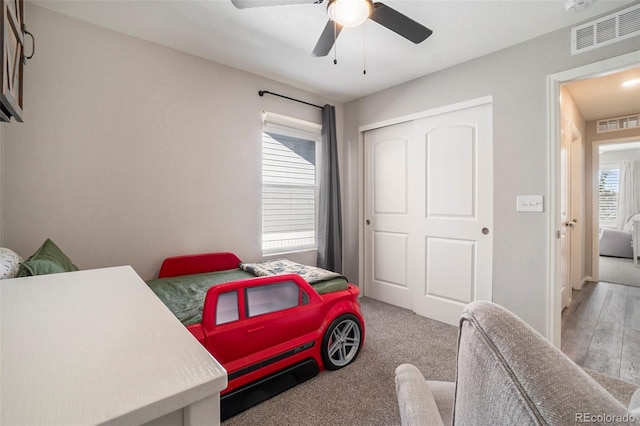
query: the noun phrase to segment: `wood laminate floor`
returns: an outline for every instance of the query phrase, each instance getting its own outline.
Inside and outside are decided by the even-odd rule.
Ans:
[[[562,351],[580,366],[594,370],[640,385],[640,288],[631,286],[601,282],[587,282],[581,291],[572,290],[572,303],[562,313]]]

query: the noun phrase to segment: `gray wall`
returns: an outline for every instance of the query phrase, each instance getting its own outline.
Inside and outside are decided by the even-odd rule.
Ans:
[[[35,57],[25,67],[25,123],[3,124],[2,187],[2,243],[25,257],[31,255],[47,237],[51,237],[81,269],[131,264],[144,279],[156,275],[163,257],[210,251],[233,251],[244,260],[261,259],[261,112],[265,110],[310,121],[321,122],[320,110],[271,96],[259,97],[257,91],[263,89],[278,92],[319,104],[336,104],[339,140],[342,140],[342,105],[286,85],[141,40],[87,24],[27,3],[25,15],[38,44]],[[315,252],[306,252],[294,259],[315,265]]]
[[[639,37],[574,56],[570,55],[570,27],[518,45],[412,81],[345,104],[345,136],[348,179],[345,191],[348,195],[349,206],[346,210],[347,256],[346,262],[352,269],[346,269],[347,276],[357,276],[358,250],[358,209],[356,203],[362,188],[361,178],[355,173],[361,153],[358,144],[358,127],[369,124],[489,95],[493,96],[494,138],[494,212],[493,293],[494,301],[513,311],[542,333],[546,334],[547,317],[546,304],[547,299],[548,237],[547,232],[548,214],[516,213],[515,208],[517,195],[543,194],[548,204],[547,100],[546,81],[547,75],[637,50]]]

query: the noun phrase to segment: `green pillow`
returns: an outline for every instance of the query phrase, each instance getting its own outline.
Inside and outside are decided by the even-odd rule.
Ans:
[[[79,270],[51,239],[47,239],[39,249],[30,257],[26,261],[22,262],[18,271],[17,277],[33,276],[75,271]]]

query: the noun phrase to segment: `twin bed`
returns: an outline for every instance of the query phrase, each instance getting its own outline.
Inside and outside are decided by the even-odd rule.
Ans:
[[[243,263],[234,253],[211,253],[176,257],[165,259],[160,269],[159,278],[147,281],[148,285],[152,290],[185,326],[201,322],[203,306],[206,294],[209,288],[224,283],[249,279],[264,276],[274,276],[286,274],[298,274],[309,283],[318,294],[324,294],[348,289],[348,283],[345,277],[336,273],[318,268],[300,264],[284,259],[278,259],[257,263]]]
[[[231,252],[190,255],[168,258],[163,262],[158,278],[147,282],[150,288],[208,351],[222,364],[228,375],[228,386],[221,394],[221,420],[226,419],[314,376],[324,369],[338,370],[355,360],[364,341],[364,323],[358,298],[360,290],[339,274],[313,267],[302,265],[283,259],[257,263],[244,263]]]

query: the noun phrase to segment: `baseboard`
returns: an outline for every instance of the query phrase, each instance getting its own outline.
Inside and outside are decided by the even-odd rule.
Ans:
[[[577,286],[572,289],[581,291],[585,283],[593,281],[592,277],[588,276],[585,276],[578,286]]]

